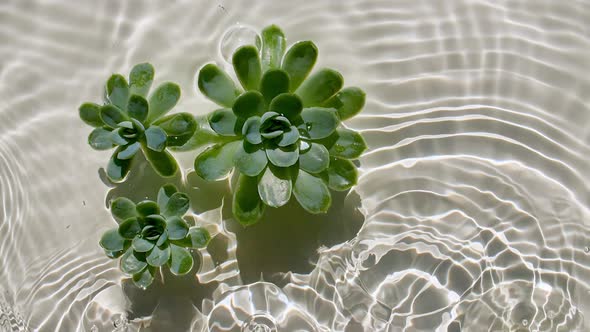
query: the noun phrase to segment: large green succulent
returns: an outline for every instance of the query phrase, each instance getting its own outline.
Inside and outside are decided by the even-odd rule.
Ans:
[[[131,275],[134,283],[141,288],[146,288],[152,283],[157,268],[167,264],[173,274],[180,275],[188,273],[193,267],[193,258],[188,248],[204,248],[208,243],[211,237],[206,229],[194,226],[190,227],[183,217],[189,208],[189,199],[187,195],[179,192],[172,184],[166,184],[159,190],[157,202],[146,200],[136,204],[127,198],[117,198],[111,202],[111,213],[120,225],[102,234],[100,244],[108,257],[113,258],[121,257],[120,268],[124,273]]]
[[[217,134],[226,139],[200,153],[195,160],[195,172],[205,180],[218,180],[227,176],[235,166],[240,173],[233,200],[233,214],[237,220],[246,225],[254,223],[260,219],[266,206],[277,207],[285,205],[293,195],[302,207],[312,213],[325,213],[331,205],[331,195],[329,189],[341,191],[346,190],[357,183],[357,170],[351,160],[358,158],[367,147],[360,133],[340,126],[341,121],[351,118],[361,110],[365,101],[365,94],[361,89],[354,87],[343,88],[343,78],[337,71],[324,68],[317,71],[308,78],[318,56],[318,50],[312,41],[297,42],[286,51],[286,41],[281,29],[273,25],[262,30],[262,46],[260,50],[254,45],[242,46],[235,51],[232,59],[234,71],[243,88],[238,87],[224,71],[214,64],[208,64],[201,68],[198,77],[198,87],[203,94],[224,108],[212,112],[208,118],[210,126]]]
[[[130,169],[132,160],[138,151],[142,150],[146,158],[156,172],[162,176],[167,177],[174,175],[178,168],[177,162],[165,148],[175,146],[181,146],[189,140],[195,131],[197,125],[193,116],[187,113],[179,113],[163,116],[176,105],[180,97],[180,89],[177,84],[169,82],[162,83],[150,96],[148,103],[147,95],[154,79],[154,67],[147,62],[134,66],[129,76],[129,83],[121,74],[114,74],[108,80],[105,87],[104,106],[93,103],[85,103],[80,106],[79,113],[82,120],[95,128],[90,134],[88,140],[90,146],[97,150],[105,150],[117,147],[107,166],[106,172],[111,181],[118,182],[124,180]]]

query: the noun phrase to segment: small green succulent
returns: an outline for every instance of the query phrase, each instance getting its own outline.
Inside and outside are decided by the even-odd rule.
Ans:
[[[105,150],[117,147],[107,166],[106,172],[111,181],[118,182],[124,180],[130,169],[132,160],[138,151],[142,150],[146,158],[156,172],[162,176],[167,177],[174,175],[178,169],[178,164],[171,154],[166,150],[167,147],[180,146],[187,142],[195,131],[197,125],[193,116],[187,113],[177,113],[165,116],[177,103],[180,97],[180,88],[176,83],[166,82],[157,87],[150,97],[146,99],[154,78],[154,67],[147,62],[134,66],[129,75],[129,83],[121,74],[114,74],[108,80],[105,87],[105,104],[85,103],[79,107],[79,114],[82,120],[95,128],[89,135],[88,142],[91,147],[97,150]]]
[[[210,235],[206,229],[194,226],[190,227],[183,217],[189,208],[190,202],[187,195],[178,191],[174,185],[166,184],[158,192],[157,202],[146,200],[136,204],[127,198],[117,198],[111,202],[111,213],[118,223],[118,227],[105,231],[99,243],[109,258],[120,258],[120,269],[125,273],[132,276],[133,281],[138,287],[145,288],[152,283],[157,268],[167,264],[173,274],[178,275],[183,275],[189,272],[193,266],[193,258],[188,248],[205,248],[210,240]]]
[[[356,167],[351,160],[358,158],[367,147],[360,133],[340,126],[341,122],[359,113],[365,102],[365,93],[357,87],[342,88],[344,79],[337,71],[325,68],[318,70],[309,77],[318,55],[318,49],[312,41],[297,42],[286,51],[286,41],[281,29],[273,25],[262,30],[263,43],[261,49],[253,45],[242,46],[235,51],[232,58],[234,71],[243,88],[239,88],[225,72],[214,64],[208,64],[201,68],[197,80],[200,91],[211,100],[223,107],[211,113],[208,119],[210,126],[223,140],[205,150],[195,158],[195,172],[206,180],[218,180],[227,176],[235,167],[240,173],[233,200],[233,213],[236,219],[246,226],[260,220],[266,206],[280,207],[286,204],[293,194],[301,206],[311,213],[325,213],[331,205],[331,195],[329,189],[341,191],[351,188],[357,181]]]

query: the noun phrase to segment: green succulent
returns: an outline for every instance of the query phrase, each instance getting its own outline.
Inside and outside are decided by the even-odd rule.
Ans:
[[[146,200],[136,204],[130,200],[123,197],[111,201],[111,213],[118,223],[118,227],[106,231],[99,242],[108,257],[113,259],[121,257],[120,262],[120,269],[125,273],[132,276],[133,281],[138,287],[145,288],[152,283],[156,270],[166,264],[174,275],[184,275],[192,269],[194,262],[189,249],[206,247],[210,239],[210,235],[206,229],[194,226],[190,227],[183,217],[188,210],[190,204],[189,197],[185,194],[177,191],[175,186],[168,184],[162,187],[158,193],[157,202]]]
[[[208,64],[201,68],[197,80],[198,89],[208,98],[223,107],[211,113],[208,119],[210,126],[216,134],[224,139],[200,153],[195,159],[195,172],[203,178],[212,181],[224,178],[235,168],[240,173],[233,200],[233,213],[236,219],[246,226],[260,220],[266,206],[280,207],[286,204],[293,195],[302,207],[311,213],[325,213],[331,205],[330,189],[340,191],[347,190],[357,183],[357,167],[350,161],[359,157],[366,148],[365,139],[357,132],[340,126],[341,122],[359,113],[364,105],[366,94],[358,87],[343,88],[343,77],[332,69],[322,68],[308,76],[315,64],[319,51],[312,41],[299,41],[286,50],[285,34],[276,26],[272,25],[262,31],[263,44],[260,49],[253,45],[242,46],[235,51],[232,58],[234,71],[242,87],[238,87],[224,71],[214,64]]]
[[[191,138],[196,129],[197,125],[193,116],[187,113],[177,113],[165,116],[177,103],[180,97],[180,88],[176,83],[166,82],[159,85],[151,95],[146,99],[154,78],[154,67],[148,63],[142,63],[134,66],[129,75],[129,83],[121,74],[114,74],[108,80],[105,87],[104,106],[89,102],[82,104],[79,108],[80,118],[86,123],[95,128],[88,137],[88,143],[93,149],[100,150],[116,149],[109,161],[106,170],[107,175],[112,181],[117,182],[123,181],[129,172],[133,158],[141,150],[156,172],[165,177],[173,176],[178,171],[178,165],[175,159],[166,149],[168,147],[181,146]]]

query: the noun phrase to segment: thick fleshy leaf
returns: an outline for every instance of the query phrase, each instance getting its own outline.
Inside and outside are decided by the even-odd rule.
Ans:
[[[123,250],[119,251],[112,251],[104,250],[105,254],[108,258],[115,259],[121,257],[121,256],[124,252]]]
[[[107,165],[106,173],[109,179],[114,182],[120,182],[124,180],[128,173],[131,167],[131,163],[132,159],[122,160],[123,159],[118,159],[117,155],[122,151],[123,147],[118,147],[113,154]]]
[[[331,204],[331,196],[328,188],[323,180],[300,169],[294,184],[293,193],[297,200],[304,209],[313,214],[324,213],[328,210]]]
[[[128,120],[127,115],[120,109],[112,105],[108,104],[101,107],[100,113],[100,117],[103,122],[108,126],[115,129],[118,125],[118,123]]]
[[[145,289],[150,286],[153,282],[155,274],[156,271],[154,267],[150,266],[148,266],[141,271],[133,275],[132,279],[134,284],[138,287],[142,289]]]
[[[142,237],[138,236],[137,236],[133,239],[132,244],[132,246],[135,251],[140,252],[147,252],[151,250],[155,245],[155,243]]]
[[[167,243],[168,239],[168,232],[166,229],[160,236],[158,239],[155,245],[160,247]]]
[[[240,141],[235,141],[224,144],[219,144],[209,148],[202,152],[195,160],[195,172],[202,178],[209,181],[215,181],[226,177],[234,166],[233,157],[237,149],[242,142]]]
[[[301,116],[304,122],[304,126],[308,133],[311,139],[321,139],[327,137],[335,131],[340,122],[335,110],[330,108],[313,107],[311,108],[307,108],[302,111]]]
[[[136,252],[131,248],[126,251],[126,253],[121,257],[120,264],[120,268],[124,273],[132,275],[140,272],[147,267],[147,263],[145,261],[145,254]]]
[[[145,200],[138,203],[137,202],[136,209],[137,213],[142,216],[148,216],[160,213],[160,209],[158,204],[156,202],[149,200]]]
[[[290,177],[285,169],[280,169],[272,167],[268,167],[258,182],[258,192],[261,199],[266,205],[273,207],[280,207],[286,204],[290,200],[292,189],[292,182]]]
[[[119,226],[119,234],[123,237],[127,239],[132,239],[142,231],[142,227],[141,227],[139,219],[136,217],[131,217],[122,222]]]
[[[234,53],[232,59],[234,70],[240,82],[245,90],[254,90],[258,89],[262,72],[261,63],[258,50],[255,46],[248,45],[238,48]]]
[[[123,160],[130,159],[135,156],[135,155],[140,148],[140,144],[139,142],[135,142],[135,143],[124,146],[122,151],[118,153],[117,158]]]
[[[150,265],[156,267],[158,267],[164,265],[169,260],[171,253],[171,251],[170,246],[164,246],[162,247],[154,246],[154,248],[147,254],[146,258],[146,262]]]
[[[357,183],[358,175],[357,170],[354,164],[349,160],[342,159],[336,158],[331,158],[330,165],[327,171],[328,181],[328,187],[333,190],[338,191],[344,191],[349,189]]]
[[[137,216],[136,208],[136,204],[128,198],[124,197],[119,197],[111,201],[110,207],[112,216],[118,221],[120,222],[136,216]]]
[[[303,103],[304,107],[319,106],[323,104],[327,100],[338,92],[343,87],[343,78],[341,74],[331,69],[324,68],[316,72],[303,82],[300,87],[296,90],[296,94],[300,97]]]
[[[343,128],[339,128],[331,135],[320,142],[328,148],[331,156],[347,159],[355,159],[361,156],[364,151],[366,150],[367,146],[361,134],[352,130]]]
[[[164,207],[168,202],[170,198],[174,193],[178,192],[177,188],[172,184],[165,184],[165,185],[161,187],[158,193],[157,197],[157,201],[158,205]]]
[[[330,161],[330,156],[327,148],[321,144],[317,143],[311,143],[310,149],[304,153],[300,154],[299,159],[299,165],[301,169],[309,173],[319,173],[326,169],[329,165]]]
[[[271,25],[263,29],[262,34],[262,39],[263,43],[262,48],[262,65],[263,71],[273,68],[277,68],[280,66],[281,60],[285,51],[286,43],[285,37],[283,32],[277,25]]]
[[[152,84],[154,77],[154,67],[149,63],[142,63],[134,66],[130,73],[129,78],[129,82],[130,90],[131,94],[134,94],[146,97]]]
[[[82,120],[87,124],[94,127],[100,127],[105,125],[100,116],[100,111],[101,107],[97,104],[93,103],[83,103],[79,108],[79,115]]]
[[[166,132],[158,126],[152,125],[145,131],[146,143],[148,148],[154,151],[160,152],[164,150],[166,146],[167,138]]]
[[[129,116],[141,122],[145,121],[148,115],[149,111],[149,106],[147,101],[144,97],[134,94],[130,96],[128,104],[127,109]]]
[[[208,244],[211,238],[209,232],[205,228],[197,227],[191,227],[188,232],[185,239],[190,248],[194,248],[196,249],[201,248],[205,248]]]
[[[289,119],[292,123],[300,114],[302,110],[302,103],[300,99],[297,95],[288,93],[283,93],[276,96],[271,102],[269,107],[269,111],[278,113],[283,115]]]
[[[128,144],[128,142],[126,138],[122,137],[122,134],[124,130],[124,128],[117,128],[111,132],[110,137],[111,142],[116,145],[122,146],[122,147]]]
[[[107,231],[103,234],[99,243],[101,247],[108,251],[116,252],[124,250],[125,244],[125,239],[119,233],[117,228],[114,228]]]
[[[265,151],[261,147],[257,147],[247,143],[248,142],[243,142],[243,144],[240,144],[234,155],[234,162],[239,171],[244,174],[248,176],[257,176],[266,167],[267,163],[267,157]]]
[[[239,128],[237,128],[238,119],[236,115],[233,110],[226,108],[222,109],[219,109],[213,112],[209,116],[209,123],[212,129],[218,134],[224,136],[236,136],[236,133],[239,132]]]
[[[152,232],[147,232],[146,229],[147,226],[153,226],[157,232],[158,236],[165,230],[166,226],[166,222],[164,217],[160,215],[152,215],[145,217],[144,220],[146,226],[142,229],[142,233],[144,236],[149,233],[149,235],[153,235]]]
[[[181,218],[177,216],[174,216],[167,219],[167,224],[166,228],[168,233],[168,238],[171,240],[179,240],[185,238],[188,232],[189,228],[188,224]]]
[[[294,126],[291,126],[289,130],[284,132],[277,144],[281,147],[285,147],[294,144],[299,140],[300,136],[298,129]]]
[[[247,119],[244,124],[242,128],[242,134],[245,138],[246,141],[254,145],[262,143],[262,138],[260,134],[261,119],[257,116],[255,116]]]
[[[188,250],[184,248],[171,244],[170,247],[171,251],[171,255],[168,264],[171,272],[176,275],[183,275],[188,273],[192,268],[194,263],[192,256]]]
[[[97,127],[90,134],[88,138],[88,143],[93,149],[98,150],[105,150],[110,149],[114,147],[114,145],[111,139],[111,131],[101,127]]]
[[[269,148],[266,149],[266,153],[269,161],[274,165],[278,167],[288,167],[294,165],[297,161],[299,157],[299,150],[296,145],[292,145],[284,148],[279,147],[273,148],[275,149]]]
[[[122,75],[118,74],[114,74],[108,79],[106,86],[106,96],[109,102],[124,111],[126,110],[129,93],[129,88],[128,84],[126,80]]]
[[[158,86],[154,92],[150,95],[149,102],[149,111],[148,116],[147,123],[151,123],[167,113],[169,111],[175,106],[180,98],[181,92],[179,85],[171,82],[165,82]]]
[[[239,117],[246,119],[252,116],[262,115],[264,111],[265,106],[264,99],[261,93],[257,91],[249,91],[242,94],[236,99],[234,104],[232,108],[234,113]]]
[[[287,73],[283,70],[279,69],[272,69],[265,72],[262,77],[260,85],[260,91],[264,97],[267,104],[270,104],[273,99],[280,94],[285,93],[289,91],[289,77]]]
[[[282,68],[288,73],[291,80],[291,85],[290,87],[291,91],[295,91],[305,79],[311,71],[316,62],[318,55],[318,50],[315,44],[310,41],[300,41],[291,46],[285,55],[282,64]]]
[[[325,102],[323,106],[336,109],[341,120],[343,121],[347,119],[352,118],[360,112],[364,106],[366,96],[364,91],[357,87],[348,87],[343,89],[335,95]]]
[[[207,116],[199,116],[195,117],[196,127],[194,134],[181,146],[172,146],[171,149],[173,151],[182,151],[182,152],[195,150],[196,149],[218,143],[227,142],[233,138],[225,136],[221,136],[211,129],[208,121]]]
[[[240,94],[240,90],[235,85],[231,78],[222,70],[214,64],[207,64],[199,70],[198,81],[198,86],[200,91],[208,98],[216,103],[225,107],[232,107],[236,99]]]
[[[193,136],[198,125],[193,115],[184,112],[182,113],[177,113],[162,117],[153,123],[161,128],[165,131],[167,138],[166,145],[167,147],[182,146]]]
[[[162,214],[166,217],[177,216],[183,216],[188,210],[190,206],[190,200],[188,196],[184,193],[176,192],[170,198],[166,204],[163,208]]]
[[[260,219],[264,212],[265,206],[259,197],[256,177],[251,177],[241,174],[239,177],[237,185],[234,192],[232,210],[234,216],[238,222],[245,226],[256,223]]]
[[[151,149],[144,145],[143,147],[143,151],[146,158],[155,171],[161,176],[166,177],[170,177],[176,174],[178,169],[178,165],[175,159],[170,153],[165,150],[161,152],[155,151]]]

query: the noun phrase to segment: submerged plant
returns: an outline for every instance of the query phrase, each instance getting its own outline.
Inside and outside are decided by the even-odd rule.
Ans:
[[[232,56],[233,67],[243,89],[239,88],[225,72],[214,64],[208,64],[201,68],[198,77],[198,86],[201,92],[211,100],[223,107],[211,113],[208,119],[210,126],[224,140],[200,153],[195,160],[195,172],[203,178],[212,181],[224,178],[235,168],[240,173],[233,197],[233,213],[236,219],[245,225],[256,223],[264,212],[265,206],[280,207],[286,204],[293,194],[302,207],[311,213],[325,213],[331,205],[331,195],[329,189],[341,191],[351,188],[357,181],[356,167],[351,160],[358,158],[367,147],[360,133],[340,126],[341,121],[348,119],[360,112],[365,102],[365,93],[355,86],[342,89],[343,79],[339,73],[331,69],[323,68],[308,76],[315,64],[319,51],[312,41],[297,42],[286,51],[286,42],[282,30],[273,24],[262,31],[263,44],[260,50],[254,44],[239,47]]]
[[[104,98],[105,104],[85,103],[80,106],[79,113],[82,120],[95,128],[88,137],[88,143],[93,149],[100,150],[116,149],[109,161],[106,170],[107,175],[112,181],[117,182],[124,180],[130,169],[133,158],[141,150],[148,161],[159,175],[166,177],[174,175],[178,168],[176,160],[166,149],[167,147],[180,146],[187,142],[195,131],[197,125],[193,116],[187,113],[177,113],[165,116],[177,103],[180,97],[180,88],[176,83],[166,82],[159,85],[151,95],[146,99],[154,78],[154,67],[147,62],[134,66],[129,75],[129,83],[121,74],[113,74],[106,83]]]
[[[175,186],[167,184],[158,191],[157,202],[149,200],[142,201],[136,204],[127,198],[117,198],[111,202],[111,213],[118,223],[118,227],[109,230],[103,234],[100,244],[109,258],[120,258],[120,269],[125,273],[132,276],[133,281],[138,287],[145,288],[152,283],[157,268],[167,264],[171,272],[176,275],[183,275],[189,272],[193,266],[193,257],[188,249],[206,247],[210,239],[210,235],[206,229],[194,226],[190,227],[183,217],[189,208],[189,199],[186,194],[178,192]]]

